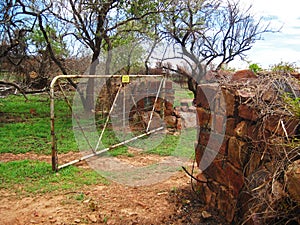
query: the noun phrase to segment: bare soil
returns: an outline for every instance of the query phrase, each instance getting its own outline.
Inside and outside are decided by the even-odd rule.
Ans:
[[[191,180],[184,171],[179,171],[175,175],[163,182],[147,186],[135,187],[131,187],[112,182],[107,185],[94,185],[88,186],[76,192],[53,192],[40,195],[21,196],[10,190],[0,189],[0,224],[6,225],[49,224],[61,225],[66,224],[174,224],[223,224],[214,214],[197,200],[197,194],[191,189]],[[5,162],[14,160],[29,159],[45,161],[50,162],[50,156],[28,153],[19,155],[9,154],[0,154],[0,161]],[[79,157],[80,153],[74,153],[61,154],[59,158],[63,163]],[[79,166],[87,167],[87,164],[81,163]]]

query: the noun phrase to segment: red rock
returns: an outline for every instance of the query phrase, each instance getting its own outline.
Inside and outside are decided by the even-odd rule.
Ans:
[[[214,123],[213,131],[219,134],[224,134],[226,126],[226,117],[225,117],[222,115],[215,115],[214,117],[214,121],[213,125]]]
[[[216,205],[217,193],[212,192],[209,188],[210,187],[206,186],[205,191],[205,201],[209,207],[216,207]]]
[[[196,160],[198,168],[202,171],[206,169],[215,159],[222,159],[225,157],[219,151],[215,151],[204,146],[199,143],[196,148]]]
[[[182,119],[181,118],[177,118],[177,122],[176,127],[177,130],[181,130],[182,128]]]
[[[173,113],[173,109],[167,109],[164,111],[164,115],[167,116],[171,116]]]
[[[215,193],[208,187],[207,183],[199,183],[197,186],[198,194],[199,192],[199,197],[201,200],[207,204],[207,206],[214,208],[216,205],[216,193]]]
[[[231,195],[229,190],[225,187],[221,186],[220,191],[218,194],[217,204],[217,208],[220,214],[230,223],[233,221],[236,209],[236,199]]]
[[[246,143],[239,140],[235,137],[231,137],[229,140],[228,145],[228,161],[237,168],[240,169],[242,169],[245,162],[246,157],[247,153],[247,147]]]
[[[275,91],[274,90],[270,88],[271,89],[266,90],[262,95],[262,100],[266,102],[271,102],[277,99],[277,95]]]
[[[197,95],[195,101],[195,102],[197,106],[201,106],[206,109],[208,109],[212,111],[214,110],[215,100],[215,99],[217,95],[219,91],[220,93],[220,88],[219,84],[213,83],[215,84],[204,84],[198,85],[197,90]]]
[[[236,101],[235,96],[233,93],[228,90],[224,89],[222,93],[223,93],[223,97],[225,101],[224,102],[220,102],[220,104],[226,104],[225,107],[226,111],[226,115],[229,116],[234,116],[235,108]]]
[[[203,147],[198,143],[195,148],[195,160],[197,164],[198,169],[199,167],[199,165],[202,155],[201,147]]]
[[[152,114],[152,119],[150,125],[150,130],[156,129],[162,126],[162,120],[160,116],[157,112],[153,112],[153,114],[149,111],[147,112],[145,112],[141,113],[142,117],[142,120],[147,127],[150,120],[151,114]]]
[[[262,160],[262,158],[261,160],[262,156],[261,153],[260,153],[256,151],[252,151],[250,156],[249,157],[250,160],[248,162],[244,168],[244,176],[247,177],[252,174],[258,169],[260,164]]]
[[[202,183],[207,183],[207,179],[203,173],[198,173],[200,174],[197,174],[196,178],[198,178],[196,179]]]
[[[258,137],[258,132],[259,130],[257,126],[255,125],[249,125],[248,123],[247,128],[247,138],[249,138],[254,141],[258,141],[260,139],[264,137]],[[264,135],[265,138],[269,136],[266,133],[265,132]]]
[[[166,110],[173,110],[173,104],[171,102],[167,101],[165,101],[165,106]]]
[[[239,117],[240,115],[240,117],[248,120],[255,121],[258,119],[258,114],[255,110],[251,108],[248,105],[244,104],[243,104],[238,107]]]
[[[299,205],[300,203],[300,160],[298,160],[290,164],[285,172],[285,181],[287,185],[287,189],[290,195],[294,201],[298,202]]]
[[[243,121],[239,123],[234,130],[234,132],[235,136],[242,137],[244,137],[248,135],[248,126],[246,121]]]
[[[242,173],[243,172],[236,169],[229,163],[225,161],[218,160],[214,160],[208,168],[204,171],[203,171],[206,177],[210,179],[212,179],[223,185],[231,190],[234,197],[237,197],[244,183],[244,178]]]
[[[197,109],[196,107],[197,115],[197,121],[199,126],[204,127],[210,127],[212,119],[211,121],[211,115],[210,111],[207,110],[203,108],[198,107]]]
[[[291,136],[295,134],[296,129],[299,124],[300,121],[299,120],[287,117],[284,117],[280,115],[273,115],[269,117],[268,117],[265,124],[265,127],[267,130],[277,134],[278,135],[285,136],[287,132],[288,137],[289,136]]]
[[[232,79],[234,81],[239,81],[247,79],[256,79],[257,77],[253,71],[249,70],[240,70],[233,74]]]
[[[221,135],[216,133],[204,131],[200,131],[199,137],[199,141],[200,145],[204,148],[203,151],[207,148],[214,152],[224,155],[226,154],[226,150],[227,146],[228,138],[226,135]],[[215,155],[215,154],[216,153],[212,154]]]
[[[169,127],[175,128],[177,124],[177,118],[174,116],[165,116],[164,119],[166,126]]]
[[[236,119],[234,118],[227,118],[226,123],[226,129],[225,134],[230,136],[234,136],[235,135],[234,131],[236,122]]]
[[[202,146],[206,146],[208,142],[210,134],[210,132],[201,130],[199,134],[199,142]]]

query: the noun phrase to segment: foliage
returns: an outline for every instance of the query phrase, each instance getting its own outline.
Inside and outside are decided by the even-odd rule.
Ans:
[[[62,170],[57,173],[53,173],[51,165],[45,162],[26,160],[21,161],[15,161],[4,163],[0,163],[0,188],[6,188],[24,194],[29,193],[33,193],[38,194],[52,191],[69,190],[75,190],[80,188],[86,185],[97,184],[101,183],[104,184],[108,184],[108,182],[98,174],[94,171],[88,170],[84,170],[76,167],[70,166]]]
[[[54,28],[47,24],[45,27],[45,31],[50,39],[50,43],[52,47],[53,51],[57,57],[66,57],[68,56],[68,52],[66,47],[66,43],[63,42],[62,39]],[[48,45],[42,32],[38,27],[35,27],[35,28],[32,33],[30,33],[27,37],[28,42],[35,48],[36,52],[41,53],[47,53],[48,48],[47,45]]]
[[[250,70],[257,74],[259,72],[263,70],[258,64],[254,63],[252,64],[250,64],[249,67]]]
[[[286,94],[285,96],[284,94],[284,98],[290,109],[295,115],[296,116],[299,118],[300,118],[300,97],[295,98],[291,97],[290,96]]]
[[[282,61],[277,64],[272,65],[271,67],[271,71],[276,72],[282,73],[287,72],[287,73],[291,72],[295,72],[298,68],[296,67],[295,63],[283,62]]]

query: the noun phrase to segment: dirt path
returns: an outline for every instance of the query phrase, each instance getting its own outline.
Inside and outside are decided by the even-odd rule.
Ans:
[[[0,162],[5,162],[21,160],[26,160],[24,159],[32,160],[45,161],[43,162],[51,163],[51,155],[46,155],[38,154],[30,152],[26,152],[28,153],[18,154],[8,153],[4,153],[0,154]],[[79,158],[83,156],[81,154],[80,152],[67,152],[69,153],[59,154],[59,162],[61,163],[65,163]]]
[[[48,224],[62,225],[67,224],[153,224],[222,224],[209,214],[207,209],[197,201],[197,195],[192,191],[190,178],[183,171],[179,171],[173,176],[163,182],[148,186],[136,187],[130,187],[112,182],[108,185],[96,185],[88,186],[77,192],[53,192],[42,195],[26,196],[19,196],[8,190],[0,190],[0,224],[7,225]],[[49,156],[43,156],[30,153],[17,155],[9,154],[0,154],[0,161],[7,161],[25,159],[35,159],[49,162]],[[69,160],[77,155],[69,153],[64,155],[64,160]]]

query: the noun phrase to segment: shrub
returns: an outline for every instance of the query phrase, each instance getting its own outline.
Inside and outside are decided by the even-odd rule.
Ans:
[[[249,67],[250,70],[257,74],[258,72],[263,70],[258,64],[254,63],[252,64],[250,64]]]
[[[280,63],[272,65],[271,67],[271,71],[276,72],[288,72],[286,73],[294,72],[298,69],[295,64],[295,63],[282,62],[282,60]]]

